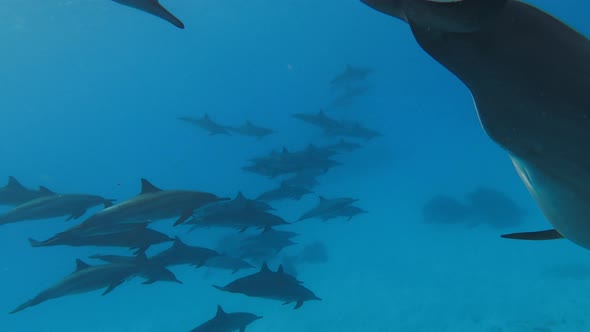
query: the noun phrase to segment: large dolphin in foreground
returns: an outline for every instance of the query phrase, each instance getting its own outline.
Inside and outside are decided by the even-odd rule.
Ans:
[[[551,239],[564,237],[590,250],[590,40],[555,18],[533,6],[517,0],[467,0],[442,3],[425,0],[360,0],[371,7],[408,23],[417,42],[426,52],[460,79],[471,91],[482,127],[491,139],[507,151],[520,177],[555,230],[529,233],[511,234],[511,238],[538,239]]]

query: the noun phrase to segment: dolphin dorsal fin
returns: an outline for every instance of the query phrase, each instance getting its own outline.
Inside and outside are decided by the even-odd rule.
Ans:
[[[151,193],[154,193],[162,191],[161,189],[155,186],[146,179],[142,177],[141,182],[141,190],[140,195]]]
[[[289,154],[289,152],[287,148],[285,147],[283,147],[282,152],[284,154]]]
[[[76,268],[75,272],[79,272],[80,271],[88,268],[92,266],[86,263],[80,259],[76,259]]]
[[[281,274],[285,274],[284,269],[282,264],[280,264],[278,268],[277,272]]]
[[[56,193],[52,191],[51,190],[44,186],[39,186],[39,192],[45,195],[53,195]]]
[[[261,268],[260,273],[269,273],[271,272],[268,266],[267,262],[264,262]]]
[[[238,201],[246,200],[245,199],[245,197],[241,191],[240,190],[236,196],[235,200]]]
[[[173,246],[178,247],[182,246],[186,246],[186,244],[181,240],[179,236],[175,236],[174,238],[174,242]]]
[[[8,181],[8,185],[7,183],[6,188],[15,189],[25,189],[25,188],[15,177],[11,176],[9,176]]]
[[[218,305],[217,308],[216,317],[218,317],[222,316],[226,314],[222,307],[220,306],[222,305]]]

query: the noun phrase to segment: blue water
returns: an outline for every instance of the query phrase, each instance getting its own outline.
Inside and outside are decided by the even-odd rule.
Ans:
[[[127,254],[126,249],[58,247],[30,248],[27,237],[44,239],[73,225],[60,219],[6,225],[1,228],[0,295],[0,331],[110,331],[188,331],[213,316],[218,303],[228,311],[249,311],[265,317],[248,327],[248,331],[507,331],[589,331],[590,256],[585,250],[566,240],[531,243],[500,239],[501,232],[549,228],[548,223],[520,181],[508,157],[482,131],[467,88],[419,48],[405,24],[370,9],[357,0],[213,1],[161,1],[188,26],[182,31],[161,20],[106,0],[40,1],[4,0],[0,23],[2,77],[0,81],[0,177],[16,176],[27,188],[42,185],[63,193],[92,193],[123,200],[138,194],[142,176],[164,189],[192,189],[233,197],[240,189],[250,198],[274,187],[276,181],[241,170],[247,160],[285,146],[296,151],[309,143],[324,144],[335,143],[316,129],[291,118],[292,113],[325,110],[333,117],[356,120],[385,135],[366,142],[363,149],[338,157],[342,164],[323,176],[315,195],[277,204],[278,214],[290,222],[316,203],[318,194],[329,197],[350,196],[360,199],[359,205],[370,212],[347,223],[310,221],[290,228],[302,234],[300,243],[324,242],[330,257],[327,263],[302,266],[298,277],[324,301],[307,303],[298,311],[274,301],[218,292],[210,284],[223,284],[253,271],[237,274],[186,267],[171,268],[185,284],[159,283],[146,286],[134,279],[104,297],[95,292],[55,299],[12,316],[6,313],[74,270],[74,259],[100,253]],[[505,192],[528,212],[524,225],[510,229],[424,224],[421,217],[423,203],[436,194],[459,195],[485,185]],[[348,64],[372,67],[376,72],[369,78],[372,88],[348,107],[330,107],[334,96],[327,83]],[[200,116],[206,112],[221,123],[239,124],[247,119],[278,132],[261,140],[235,136],[212,136],[176,119],[180,116]],[[590,36],[589,4],[572,1],[530,1]],[[188,234],[185,229],[171,227],[172,221],[161,221],[154,227],[197,245],[213,245],[207,229]]]

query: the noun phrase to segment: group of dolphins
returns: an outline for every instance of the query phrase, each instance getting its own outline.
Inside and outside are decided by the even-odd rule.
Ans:
[[[507,152],[521,179],[553,227],[549,230],[504,235],[508,238],[538,240],[566,238],[582,247],[590,249],[590,126],[590,42],[586,37],[540,9],[519,0],[470,0],[448,1],[420,0],[360,0],[367,6],[407,23],[420,47],[463,82],[472,95],[482,127],[489,137]],[[133,223],[139,213],[152,218],[167,218],[178,216],[177,224],[185,221],[196,206],[218,200],[217,196],[205,193],[177,191],[162,191],[146,184],[140,198],[158,200],[159,211],[136,212],[131,219],[122,204],[119,211],[98,213],[77,227],[84,233],[100,232],[100,227],[106,222],[125,226]],[[306,301],[320,299],[299,282],[280,268],[274,273],[266,265],[258,272],[218,288],[230,292],[240,292],[248,295],[279,299],[287,303],[294,302],[298,308]],[[143,276],[149,281],[172,279],[160,270],[148,269],[138,270],[122,264],[108,271],[103,265],[93,266],[78,261],[78,268],[70,278],[82,278],[91,272],[107,274],[112,282],[108,285],[85,284],[89,287],[107,286],[106,294],[131,274]],[[160,17],[180,28],[184,27],[183,23],[161,6],[157,0],[113,0],[120,3]],[[245,323],[227,328],[201,328],[194,331],[221,331],[244,330],[246,325],[259,318],[253,315],[243,318]],[[55,297],[56,289],[48,289],[45,297]],[[37,303],[36,297],[15,311]],[[219,307],[216,317],[228,315]],[[81,211],[72,211],[72,217],[76,217]],[[261,292],[260,285],[268,286]]]
[[[102,204],[105,208],[91,215],[81,223],[44,241],[29,240],[34,247],[51,245],[94,246],[118,246],[138,249],[135,256],[95,255],[90,257],[101,260],[105,264],[93,265],[77,259],[76,270],[10,312],[16,313],[55,298],[104,289],[103,295],[108,294],[126,281],[137,277],[145,279],[143,285],[163,281],[182,283],[167,267],[186,264],[200,267],[223,255],[211,249],[186,244],[177,237],[173,239],[146,227],[150,224],[161,220],[176,219],[174,226],[185,223],[191,216],[195,220],[189,224],[201,227],[227,227],[245,230],[250,227],[263,228],[262,236],[271,240],[287,235],[292,238],[297,233],[273,230],[273,226],[289,224],[282,219],[266,211],[275,210],[265,202],[249,199],[240,193],[233,199],[219,197],[211,193],[187,190],[162,190],[143,178],[141,191],[138,195],[115,204],[113,200],[94,195],[56,193],[42,186],[37,190],[25,188],[14,177],[10,177],[8,184],[0,189],[0,205],[16,206],[0,215],[0,225],[33,220],[67,216],[68,220],[80,218],[90,208]],[[301,307],[305,301],[322,300],[280,265],[276,271],[271,271],[265,262],[258,272],[237,279],[225,286],[214,286],[219,290],[248,296],[278,300],[286,304],[295,302],[295,309]],[[191,331],[223,331],[244,330],[247,325],[261,317],[248,312],[227,313],[219,306],[215,317]],[[341,199],[320,199],[319,206],[307,213],[303,219],[323,217],[327,210]],[[148,246],[173,240],[173,246],[149,257],[145,253]],[[227,264],[219,262],[208,266],[226,268]],[[233,264],[231,269],[249,268]],[[351,204],[354,200],[346,199],[342,204]],[[260,249],[254,244],[253,249]]]

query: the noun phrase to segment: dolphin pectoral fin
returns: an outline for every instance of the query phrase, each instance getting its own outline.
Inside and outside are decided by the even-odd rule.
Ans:
[[[550,240],[563,239],[564,237],[559,232],[554,229],[540,231],[532,232],[528,232],[514,233],[501,235],[502,238],[510,239],[525,240],[531,240],[535,241]]]
[[[65,220],[67,221],[74,220],[79,218],[86,213],[87,210],[86,209],[82,209],[80,210],[75,211]]]
[[[114,1],[123,5],[129,6],[158,17],[167,21],[180,29],[184,29],[184,24],[177,18],[160,4],[158,0],[143,0],[139,1],[121,0],[114,0]]]
[[[281,304],[284,305],[282,306],[290,304],[291,303],[293,302],[288,301]]]
[[[193,211],[191,210],[187,211],[185,211],[174,224],[174,226],[175,226],[179,225],[183,223],[191,217],[192,217]]]
[[[298,302],[297,300],[296,306],[295,304],[294,310],[299,308],[303,305],[304,301],[300,300]]]
[[[121,285],[124,281],[125,280],[118,280],[120,281],[116,281],[110,284],[108,288],[102,293],[102,296],[106,295],[114,290],[117,286]]]

